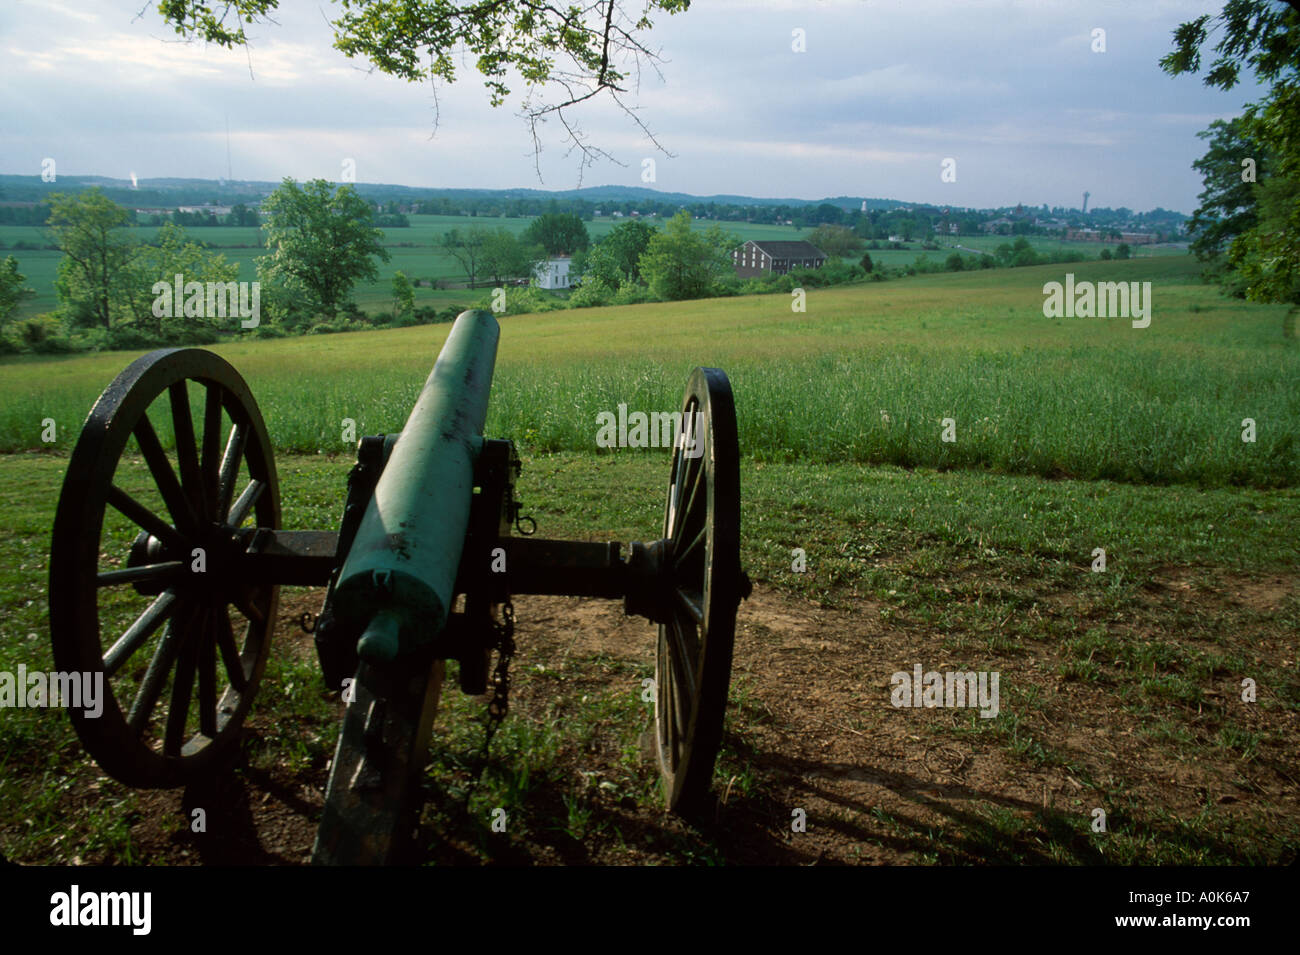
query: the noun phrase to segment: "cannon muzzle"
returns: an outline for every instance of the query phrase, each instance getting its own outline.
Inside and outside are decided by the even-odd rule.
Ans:
[[[344,623],[364,631],[358,643],[358,655],[371,662],[383,662],[436,637],[446,623],[468,527],[473,491],[474,464],[483,446],[483,434],[499,336],[499,324],[489,311],[464,311],[457,319],[384,468],[342,568],[335,593],[335,611]]]

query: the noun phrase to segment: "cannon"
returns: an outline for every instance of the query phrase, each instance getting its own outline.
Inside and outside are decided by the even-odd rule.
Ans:
[[[730,383],[718,368],[695,368],[688,380],[673,452],[661,539],[628,544],[540,539],[515,494],[521,463],[513,441],[483,437],[500,330],[490,311],[468,311],[459,315],[402,431],[360,438],[337,531],[282,529],[280,491],[268,429],[245,381],[223,357],[198,348],[160,349],[135,360],[104,391],[87,417],[68,463],[52,533],[49,586],[51,640],[57,669],[103,675],[102,713],[69,708],[80,741],[105,772],[131,787],[185,786],[233,764],[240,732],[266,668],[282,585],[326,587],[312,631],[324,681],[347,703],[313,852],[315,864],[394,864],[407,859],[422,803],[420,784],[448,659],[457,661],[461,691],[480,697],[492,689],[488,724],[501,721],[508,702],[515,596],[540,593],[623,600],[625,612],[657,623],[654,733],[665,809],[689,815],[707,803],[727,704],[737,608],[751,588],[739,560],[740,502],[737,425]]]

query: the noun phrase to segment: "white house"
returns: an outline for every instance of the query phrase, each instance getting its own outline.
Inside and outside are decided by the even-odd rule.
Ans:
[[[536,277],[538,287],[545,289],[566,289],[570,287],[571,283],[570,271],[571,257],[555,257],[537,265]]]

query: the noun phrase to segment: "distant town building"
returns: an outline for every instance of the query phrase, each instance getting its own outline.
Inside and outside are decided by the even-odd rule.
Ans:
[[[808,241],[755,241],[751,240],[732,252],[733,261],[738,277],[745,278],[757,277],[767,274],[786,274],[793,268],[820,268],[826,263],[826,254]]]
[[[1134,245],[1152,244],[1157,240],[1153,233],[1120,232],[1118,239],[1105,230],[1087,229],[1067,229],[1066,240],[1123,243]]]
[[[231,207],[227,206],[222,206],[205,204],[197,206],[182,206],[178,207],[178,211],[189,214],[198,213],[204,213],[216,216],[222,216],[231,214]]]
[[[559,289],[568,289],[571,285],[571,278],[570,273],[571,257],[557,257],[538,264],[536,272],[537,284],[540,288],[552,290]]]

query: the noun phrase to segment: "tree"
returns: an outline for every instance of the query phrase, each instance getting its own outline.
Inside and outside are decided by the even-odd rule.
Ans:
[[[616,289],[624,284],[641,282],[642,278],[641,269],[641,260],[657,230],[653,226],[639,220],[630,220],[620,224],[592,245],[586,256],[583,271],[584,282],[595,280],[610,289]]]
[[[260,225],[258,213],[242,203],[237,203],[232,206],[227,220],[230,225],[243,227],[248,226],[256,227]]]
[[[227,327],[237,327],[235,315],[221,316],[214,314],[187,315],[180,301],[173,301],[173,315],[165,319],[170,327],[163,329],[164,316],[154,315],[154,285],[162,281],[173,287],[177,275],[181,275],[182,287],[189,282],[208,283],[232,283],[238,280],[239,263],[226,261],[224,254],[210,252],[187,238],[183,228],[169,222],[160,227],[155,245],[140,245],[134,256],[122,267],[122,319],[140,328],[149,328],[153,340],[181,340],[196,331],[219,327],[223,321]]]
[[[1235,87],[1244,68],[1254,73],[1257,82],[1270,84],[1267,95],[1259,102],[1247,105],[1233,133],[1242,141],[1257,145],[1270,161],[1264,168],[1254,156],[1238,157],[1239,167],[1232,173],[1252,187],[1249,205],[1221,206],[1225,211],[1258,209],[1255,223],[1244,215],[1234,226],[1243,228],[1231,240],[1228,255],[1231,270],[1245,283],[1244,294],[1255,301],[1300,303],[1300,203],[1296,203],[1296,183],[1300,178],[1300,0],[1288,0],[1285,4],[1268,0],[1228,0],[1216,18],[1206,14],[1179,25],[1174,34],[1174,50],[1161,59],[1160,66],[1171,75],[1200,72],[1202,48],[1215,28],[1224,32],[1214,48],[1216,57],[1203,78],[1204,85],[1229,90]],[[1240,162],[1248,158],[1255,159],[1254,184]],[[1207,152],[1205,166],[1212,171],[1217,165]],[[1219,190],[1237,189],[1235,184],[1220,183]],[[1229,226],[1222,226],[1220,236],[1226,240]],[[1205,218],[1218,211],[1212,204]],[[1216,192],[1206,184],[1213,200]]]
[[[318,178],[301,186],[288,177],[262,204],[263,229],[270,254],[259,259],[259,273],[264,283],[278,287],[312,312],[334,316],[358,280],[378,280],[378,271],[372,257],[388,262],[390,254],[381,246],[382,231],[372,226],[372,208],[347,184],[332,192],[330,183]]]
[[[523,233],[524,243],[540,246],[548,257],[574,254],[587,249],[589,245],[589,236],[581,217],[573,214],[552,212],[541,215],[532,221]]]
[[[480,255],[482,273],[491,275],[499,286],[508,278],[532,277],[537,265],[544,257],[540,248],[526,243],[508,229],[501,227],[485,236]]]
[[[482,253],[489,233],[485,228],[476,225],[470,227],[463,232],[454,228],[445,233],[440,243],[442,251],[457,261],[468,276],[469,286],[473,287],[482,265]]]
[[[859,251],[863,245],[862,239],[851,229],[841,225],[831,224],[822,224],[812,231],[807,240],[831,257],[847,256]]]
[[[651,15],[661,10],[671,15],[686,10],[691,0],[642,0],[634,17],[625,12],[618,0],[594,0],[584,5],[555,5],[537,0],[478,0],[457,4],[444,0],[339,0],[342,15],[331,21],[336,48],[349,57],[364,57],[379,71],[413,82],[455,82],[457,65],[467,53],[484,80],[493,108],[504,103],[512,92],[506,82],[508,71],[516,70],[529,89],[522,106],[534,144],[535,167],[541,151],[540,126],[550,117],[557,118],[569,144],[581,154],[579,173],[598,158],[615,159],[590,142],[567,110],[605,93],[661,151],[666,152],[622,98],[630,84],[638,84],[643,65],[658,71],[659,56],[644,45],[638,35],[652,28]],[[183,37],[202,39],[228,48],[248,43],[244,26],[266,19],[278,8],[279,0],[159,0],[158,9],[164,21]],[[543,95],[548,87],[555,91],[555,100]]]
[[[1255,227],[1258,220],[1254,183],[1247,179],[1267,175],[1271,162],[1262,146],[1246,137],[1243,121],[1239,118],[1228,121],[1216,120],[1197,136],[1210,141],[1206,154],[1191,165],[1203,176],[1204,188],[1198,197],[1200,204],[1188,222],[1187,229],[1193,237],[1189,248],[1200,260],[1209,262],[1217,259],[1231,240]],[[1255,177],[1242,176],[1244,158],[1249,158],[1254,165]]]
[[[26,276],[19,272],[17,260],[12,256],[7,256],[0,264],[0,329],[3,329],[23,299],[35,295],[34,290],[25,286]]]
[[[864,271],[869,274],[873,272],[874,264],[869,254],[864,252],[860,264]]]
[[[1120,243],[1115,250],[1115,259],[1126,260],[1131,257],[1131,247],[1126,243]]]
[[[640,261],[641,271],[655,295],[670,301],[708,296],[717,281],[733,273],[730,250],[740,244],[739,239],[724,232],[715,224],[702,234],[691,228],[692,219],[689,212],[682,211],[672,217],[661,231],[654,233]]]
[[[398,318],[411,315],[414,310],[415,293],[414,288],[410,280],[403,271],[397,270],[392,278],[393,312],[394,317]]]
[[[97,186],[78,195],[55,194],[50,196],[51,210],[48,224],[64,256],[58,267],[56,287],[63,309],[74,325],[96,325],[107,329],[111,326],[115,302],[120,298],[126,265],[136,251],[123,231],[128,219],[127,209],[109,200]]]

